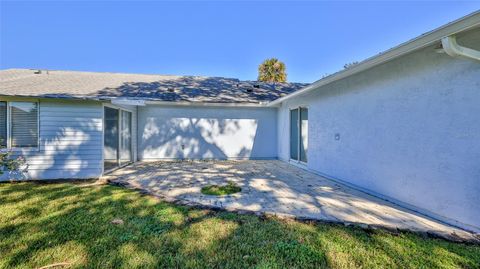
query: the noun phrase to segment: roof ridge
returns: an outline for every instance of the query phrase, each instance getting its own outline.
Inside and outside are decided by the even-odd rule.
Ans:
[[[84,74],[95,74],[114,75],[149,76],[157,76],[172,78],[188,78],[211,79],[223,79],[232,80],[240,82],[254,83],[271,84],[304,84],[306,85],[311,83],[299,82],[274,82],[274,83],[255,80],[242,80],[238,78],[231,77],[215,76],[193,75],[185,75],[163,74],[158,74],[136,73],[113,72],[105,71],[93,71],[71,70],[48,69],[38,68],[9,68],[7,69],[1,69],[0,72],[9,71],[36,71],[36,70],[52,72],[66,72]]]
[[[8,69],[0,70],[0,71],[13,70],[17,70],[32,71],[36,70],[54,72],[68,72],[77,73],[98,74],[102,74],[123,75],[136,75],[155,76],[167,76],[176,77],[180,77],[183,75],[163,74],[158,74],[138,73],[114,72],[108,71],[94,71],[74,70],[65,70],[57,69],[37,68],[10,68],[12,69]]]

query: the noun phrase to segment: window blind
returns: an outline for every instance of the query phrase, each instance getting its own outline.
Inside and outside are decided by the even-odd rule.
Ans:
[[[38,146],[38,104],[31,102],[10,102],[11,114],[11,147],[34,147]]]
[[[7,103],[5,102],[0,102],[0,147],[6,147],[7,145]]]

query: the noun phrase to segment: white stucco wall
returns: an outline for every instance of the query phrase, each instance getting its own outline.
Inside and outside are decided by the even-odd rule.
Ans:
[[[13,153],[23,155],[26,159],[28,166],[28,172],[19,174],[10,175],[6,172],[0,179],[0,180],[17,179],[62,179],[95,178],[101,176],[103,164],[102,159],[102,117],[103,113],[102,104],[98,102],[94,102],[54,100],[39,100],[39,148],[19,149]],[[22,99],[18,99],[15,101],[22,101]]]
[[[289,160],[289,108],[302,105],[309,107],[309,130],[308,169],[348,183],[377,194],[392,198],[422,212],[455,224],[478,231],[480,226],[480,63],[451,57],[445,54],[436,53],[433,46],[354,76],[323,87],[303,96],[292,99],[282,104],[278,114],[278,154],[280,159]],[[480,31],[475,30],[459,40],[463,43],[480,50]],[[336,134],[340,136],[339,140],[334,139]]]
[[[169,159],[271,159],[277,157],[276,114],[276,108],[262,108],[206,107],[198,107],[148,105],[138,108],[138,156],[140,160]]]

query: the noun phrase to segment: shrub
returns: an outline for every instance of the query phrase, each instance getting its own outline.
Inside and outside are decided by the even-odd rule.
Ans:
[[[26,163],[26,159],[22,156],[21,155],[17,156],[12,156],[12,151],[3,147],[4,148],[0,148],[0,175],[3,175],[6,171],[9,172],[25,172],[27,168],[22,169],[22,167],[24,167]]]

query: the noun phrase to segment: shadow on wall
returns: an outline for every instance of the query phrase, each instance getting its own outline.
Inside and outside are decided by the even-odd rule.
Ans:
[[[140,154],[142,159],[224,159],[233,158],[246,159],[254,157],[274,157],[265,155],[268,154],[259,148],[257,138],[259,129],[262,129],[262,120],[254,119],[205,118],[171,118],[147,117],[141,136]]]
[[[79,123],[76,118],[70,127],[60,127],[54,136],[50,136],[46,135],[41,141],[41,145],[43,148],[44,158],[43,163],[45,170],[39,172],[39,176],[50,178],[56,174],[63,178],[86,178],[100,175],[102,167],[102,126],[101,119],[82,119]]]
[[[42,106],[40,117],[40,136],[38,148],[25,148],[14,151],[13,156],[21,155],[25,157],[27,165],[27,170],[19,173],[5,173],[0,180],[47,179],[76,178],[91,178],[99,176],[102,170],[102,120],[100,112],[91,110],[81,113],[77,110],[83,110],[81,105],[71,105],[63,104],[54,106],[46,105]]]

